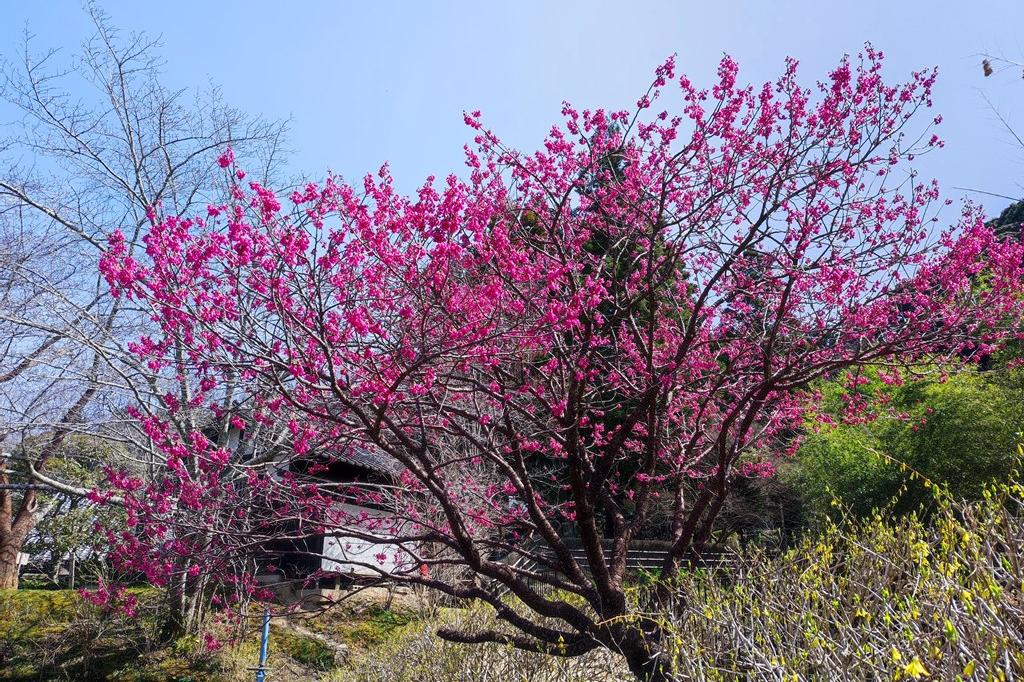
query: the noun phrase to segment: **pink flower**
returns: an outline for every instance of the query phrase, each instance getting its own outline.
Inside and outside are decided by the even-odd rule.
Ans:
[[[221,168],[226,168],[233,164],[235,159],[234,153],[230,146],[225,148],[225,151],[218,157],[217,162]]]

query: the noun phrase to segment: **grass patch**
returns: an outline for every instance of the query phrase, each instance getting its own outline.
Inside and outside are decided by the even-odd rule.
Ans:
[[[373,604],[364,611],[355,611],[339,609],[333,609],[303,623],[305,627],[332,640],[346,645],[353,650],[369,649],[388,642],[415,620],[412,615]]]
[[[146,653],[152,621],[142,617],[131,619],[115,612],[109,612],[84,600],[73,590],[0,590],[0,680],[61,679],[91,680],[110,679],[114,673]],[[156,592],[151,589],[133,589],[132,593],[143,603],[153,602]]]
[[[335,658],[334,651],[324,643],[314,638],[305,636],[284,627],[272,627],[271,640],[271,651],[278,652],[307,667],[317,670],[329,670],[335,666]]]
[[[208,651],[201,636],[184,637],[170,644],[157,645],[156,635],[160,592],[153,589],[130,589],[140,602],[137,616],[132,618],[94,606],[72,590],[0,590],[0,682],[39,680],[109,680],[119,682],[241,682],[252,679],[252,668],[258,661],[260,628],[250,628],[242,641],[231,641],[236,632],[228,625],[211,623],[210,633],[226,644],[218,651]],[[360,611],[332,612],[299,624],[327,640],[343,643],[353,651],[366,651],[390,641],[413,620],[411,616],[376,605]],[[325,641],[276,623],[272,626],[268,663],[271,678],[280,682],[296,682],[323,673],[343,674],[337,665],[335,648]]]

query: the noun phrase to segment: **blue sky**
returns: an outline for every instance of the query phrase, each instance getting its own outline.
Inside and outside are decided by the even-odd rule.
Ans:
[[[100,0],[115,25],[163,36],[167,83],[176,87],[220,83],[227,101],[251,113],[292,118],[292,170],[320,177],[329,168],[353,179],[389,160],[401,186],[410,190],[427,175],[461,170],[462,146],[472,138],[462,122],[462,110],[482,109],[487,124],[515,147],[533,148],[557,119],[563,98],[579,106],[629,107],[648,84],[653,68],[672,52],[678,53],[678,66],[697,82],[708,83],[721,54],[729,52],[742,64],[741,80],[762,81],[778,75],[786,54],[799,58],[806,83],[820,77],[846,52],[855,53],[867,39],[886,52],[888,77],[903,77],[912,69],[934,65],[941,67],[934,108],[944,116],[946,148],[920,159],[921,174],[939,179],[948,196],[962,196],[954,187],[971,187],[1016,197],[1024,194],[1024,153],[1000,126],[982,93],[1024,134],[1024,83],[1019,72],[983,79],[979,62],[984,51],[1024,61],[1024,1],[964,2],[955,1],[763,2],[475,2],[260,2]],[[26,21],[40,48],[59,45],[71,52],[88,34],[88,21],[77,0],[0,1],[0,54],[15,57]],[[993,212],[1008,201],[976,195]]]

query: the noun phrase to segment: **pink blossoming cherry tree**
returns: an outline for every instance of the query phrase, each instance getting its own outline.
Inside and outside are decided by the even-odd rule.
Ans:
[[[158,413],[145,417],[146,429],[163,456],[161,474],[145,481],[128,472],[111,472],[111,483],[128,510],[129,532],[110,535],[124,564],[163,584],[177,572],[252,591],[259,560],[277,543],[321,535],[386,545],[396,581],[490,603],[502,626],[494,630],[440,631],[442,637],[465,643],[494,642],[569,657],[602,647],[619,652],[639,680],[671,680],[672,663],[662,631],[640,612],[666,605],[673,576],[701,553],[732,485],[739,477],[772,475],[773,461],[795,447],[815,381],[869,365],[891,368],[990,352],[1017,325],[1023,248],[997,240],[970,206],[952,229],[938,226],[939,191],[909,169],[915,155],[941,145],[928,109],[935,71],[923,71],[894,86],[882,79],[882,54],[869,47],[812,87],[799,85],[795,60],[776,81],[757,87],[738,84],[738,65],[725,57],[711,89],[699,89],[668,60],[632,111],[578,111],[567,105],[541,148],[528,154],[506,147],[475,112],[465,116],[476,142],[466,149],[467,173],[427,182],[411,196],[398,193],[386,167],[354,187],[332,177],[284,196],[246,179],[228,151],[219,160],[231,185],[231,200],[189,220],[163,216],[153,207],[144,261],[127,256],[121,233],[114,233],[101,267],[113,290],[148,309],[157,330],[135,346],[146,361],[191,387],[190,406],[169,398],[165,409],[235,409],[239,428],[277,427],[287,436],[247,450],[215,447],[204,433],[178,433]],[[627,552],[651,527],[657,510],[666,553],[654,595],[639,604],[627,596]],[[395,469],[395,485],[328,484],[316,475],[334,459],[362,452],[386,458]],[[354,513],[352,503],[384,507],[388,514]],[[865,406],[851,398],[851,419]]]

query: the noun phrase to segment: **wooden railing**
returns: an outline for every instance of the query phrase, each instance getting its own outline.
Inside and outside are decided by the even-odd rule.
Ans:
[[[628,549],[626,557],[626,570],[635,570],[656,571],[661,569],[668,554],[668,550],[651,549]],[[701,552],[695,563],[697,567],[713,570],[725,570],[738,568],[740,564],[738,557],[734,553],[718,550]],[[573,557],[585,570],[589,570],[589,563],[585,551],[581,548],[572,548],[571,552]]]
[[[655,572],[660,571],[668,554],[667,549],[649,545],[645,547],[632,548],[627,551],[626,565],[627,571],[644,571]],[[713,549],[702,552],[694,563],[697,568],[712,571],[724,571],[738,576],[743,574],[743,565],[736,553],[726,550]],[[528,555],[516,554],[514,559],[508,562],[510,566],[524,570],[541,571],[551,570],[540,565]],[[577,542],[565,541],[573,558],[585,571],[589,571],[589,562],[584,549]],[[494,584],[499,594],[505,594],[509,591],[505,586]],[[611,550],[611,543],[603,543],[606,556]],[[546,553],[544,549],[536,547],[529,551]]]

